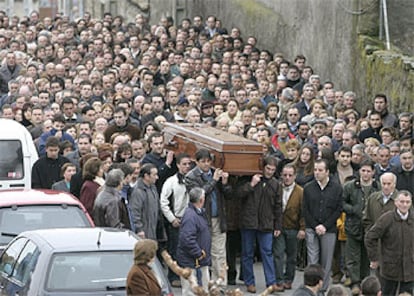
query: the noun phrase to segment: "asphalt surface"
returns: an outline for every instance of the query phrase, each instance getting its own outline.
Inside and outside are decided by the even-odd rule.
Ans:
[[[256,283],[256,289],[257,293],[255,294],[249,293],[246,291],[246,287],[242,281],[237,280],[236,286],[228,286],[227,289],[234,289],[239,288],[246,296],[251,295],[260,295],[266,288],[264,277],[263,267],[261,262],[254,263],[254,271]],[[271,295],[281,295],[286,296],[293,295],[294,290],[300,286],[303,282],[303,271],[298,271],[297,269],[296,273],[295,280],[294,279],[292,290],[286,290],[283,292],[274,293]],[[181,296],[182,294],[180,288],[173,288],[174,294],[176,296]]]

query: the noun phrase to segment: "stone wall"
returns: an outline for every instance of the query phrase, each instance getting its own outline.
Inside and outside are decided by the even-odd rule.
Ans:
[[[366,103],[372,100],[376,93],[385,93],[390,100],[391,109],[397,113],[405,111],[414,112],[414,58],[402,55],[401,53],[394,51],[389,51],[383,50],[382,44],[373,38],[362,35],[358,37],[358,53],[355,57],[353,66],[355,74],[353,84],[355,90],[357,90],[360,100],[359,105],[362,111],[371,105]]]
[[[390,39],[392,43],[402,50],[403,53],[409,55],[414,56],[414,0],[387,0],[388,15],[388,19],[390,31]]]

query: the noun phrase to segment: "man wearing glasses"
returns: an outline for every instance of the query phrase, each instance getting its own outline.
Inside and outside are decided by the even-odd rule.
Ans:
[[[299,109],[296,107],[292,107],[288,109],[287,113],[287,117],[288,125],[289,129],[292,134],[297,135],[298,133],[299,122],[300,116]]]

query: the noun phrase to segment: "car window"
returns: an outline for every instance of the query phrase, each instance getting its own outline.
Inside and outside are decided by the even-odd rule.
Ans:
[[[31,230],[53,228],[84,227],[91,227],[90,223],[85,214],[79,207],[75,206],[45,205],[38,205],[34,206],[23,206],[7,208],[0,208],[0,245],[4,245],[11,241],[14,237],[24,231]]]
[[[0,180],[18,180],[23,179],[24,175],[23,155],[21,141],[17,140],[0,140]]]
[[[47,274],[46,287],[46,291],[93,291],[120,290],[125,289],[126,277],[133,263],[133,251],[132,251],[90,252],[57,253],[53,256],[49,265]],[[168,291],[168,283],[165,277],[160,263],[157,261],[150,264],[160,285],[164,291]]]
[[[12,276],[14,279],[22,283],[22,286],[26,286],[30,280],[30,276],[35,267],[40,253],[39,250],[35,244],[29,240],[18,258],[15,265]]]
[[[87,252],[65,253],[60,253],[53,256],[49,265],[46,286],[46,291],[95,291],[120,290],[125,289],[126,277],[133,262],[133,255],[132,251],[102,251],[100,252]]]
[[[4,274],[8,276],[12,275],[14,269],[19,255],[21,252],[27,241],[27,239],[25,238],[19,238],[10,245],[3,253],[1,257],[0,264],[0,273]]]

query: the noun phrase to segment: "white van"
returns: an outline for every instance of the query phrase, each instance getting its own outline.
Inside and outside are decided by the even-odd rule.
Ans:
[[[16,121],[8,119],[0,119],[0,190],[3,190],[13,188],[31,188],[31,168],[38,158],[38,154],[32,139],[31,135],[25,127]]]

